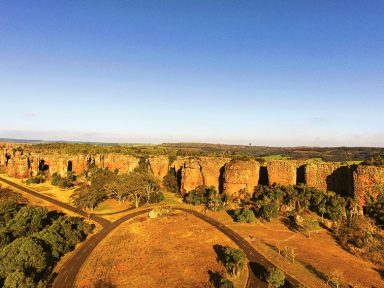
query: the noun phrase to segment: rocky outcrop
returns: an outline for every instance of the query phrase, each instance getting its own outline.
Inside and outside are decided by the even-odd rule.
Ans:
[[[147,159],[148,168],[149,172],[150,170],[154,176],[162,183],[163,179],[167,174],[169,170],[169,159],[167,156],[161,155],[163,156],[157,156],[151,157]]]
[[[20,157],[14,158],[9,160],[7,166],[7,175],[11,177],[18,178],[26,178],[30,177],[30,170],[29,161],[28,157],[22,156],[24,157]]]
[[[277,160],[273,161],[268,161],[266,167],[267,167],[268,179],[269,185],[277,184],[284,185],[295,185],[297,181],[297,162],[293,160]]]
[[[353,172],[357,167],[354,165],[343,165],[340,163],[308,163],[305,167],[305,182],[307,186],[316,188],[320,189],[324,191],[333,191],[343,196],[349,196],[353,197]]]
[[[203,181],[204,185],[209,187],[211,186],[215,187],[217,191],[222,192],[223,188],[222,186],[223,182],[224,165],[230,161],[230,159],[229,158],[207,157],[200,157],[199,161],[201,168],[201,172],[203,177]]]
[[[183,167],[181,169],[181,184],[180,191],[183,195],[184,194],[200,186],[203,186],[204,184],[203,176],[201,172],[201,167],[199,161],[196,159],[191,158],[187,160],[184,163]]]
[[[101,155],[97,155],[94,157],[96,166],[104,168],[107,168],[112,171],[118,170],[120,174],[121,173],[129,173],[133,171],[139,165],[140,159],[129,155],[118,154],[110,153],[112,154]]]
[[[353,174],[354,190],[355,199],[357,200],[360,205],[364,205],[366,200],[366,196],[371,196],[376,199],[378,195],[384,188],[384,167],[369,166],[359,165],[356,170]]]
[[[250,195],[252,195],[256,186],[258,185],[259,179],[260,166],[259,162],[252,160],[232,160],[224,166],[223,185],[223,192],[230,196],[237,196],[241,190],[246,191]]]
[[[319,189],[325,191],[328,189],[329,182],[329,178],[333,175],[338,168],[340,168],[340,164],[336,163],[309,163],[305,165],[304,174],[305,172],[305,183],[310,187],[318,188]]]

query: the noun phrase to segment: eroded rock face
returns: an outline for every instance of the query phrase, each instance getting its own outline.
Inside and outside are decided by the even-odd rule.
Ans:
[[[266,166],[267,168],[269,185],[277,184],[289,186],[287,185],[295,185],[297,180],[297,161],[291,160],[276,160],[274,161],[269,161]]]
[[[115,154],[108,154],[104,155],[98,155],[94,157],[95,159],[95,165],[99,167],[106,168],[107,168],[112,171],[116,170],[116,169],[121,173],[128,173],[133,172],[134,169],[139,166],[140,159],[132,156],[131,155]]]
[[[329,183],[329,180],[337,169],[340,168],[340,164],[334,163],[308,163],[305,167],[305,183],[310,187],[318,188],[319,189],[325,191],[327,191]]]
[[[310,187],[314,187],[320,189],[324,191],[333,191],[343,196],[353,196],[353,172],[357,167],[354,165],[343,165],[340,163],[310,163],[305,166],[305,183]]]
[[[199,161],[196,159],[191,158],[187,160],[186,160],[182,168],[181,169],[181,184],[180,191],[183,195],[184,194],[200,186],[204,185],[203,175],[202,175],[201,171],[201,167]]]
[[[11,177],[18,178],[27,178],[30,176],[29,161],[28,157],[23,156],[25,157],[15,157],[9,160],[7,166],[7,175]]]
[[[354,186],[354,194],[356,199],[360,205],[364,205],[366,201],[365,200],[366,196],[371,195],[376,199],[380,191],[380,190],[384,189],[384,167],[369,166],[359,165],[356,170],[353,174]]]
[[[223,187],[221,187],[223,183],[222,184],[223,180],[224,169],[224,165],[230,161],[230,159],[229,158],[207,157],[200,157],[199,161],[201,169],[201,173],[203,178],[203,181],[204,185],[209,187],[211,186],[215,187],[217,191],[222,192]]]
[[[169,159],[167,156],[163,155],[161,156],[157,156],[151,157],[147,159],[148,168],[157,179],[162,183],[163,179],[167,174],[169,170]]]
[[[258,185],[259,179],[260,166],[259,162],[252,160],[233,160],[228,163],[224,166],[223,185],[223,192],[230,196],[236,196],[241,190],[245,190],[250,195],[252,195],[256,186]]]

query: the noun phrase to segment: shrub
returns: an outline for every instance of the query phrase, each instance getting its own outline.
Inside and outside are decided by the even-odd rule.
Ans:
[[[270,269],[269,269],[266,276],[266,280],[269,285],[269,286],[278,288],[279,287],[283,286],[285,282],[285,276],[284,272],[277,268],[272,268]]]
[[[27,179],[26,183],[29,184],[40,184],[45,182],[45,178],[43,176],[39,175],[37,175],[37,176],[29,178],[30,179]]]
[[[256,218],[253,211],[246,207],[243,207],[243,208],[235,210],[233,214],[234,215],[234,219],[236,222],[240,222],[249,223],[255,222]]]
[[[267,204],[262,204],[258,211],[258,216],[267,220],[270,221],[279,215],[279,211],[278,206],[272,203],[265,203]]]

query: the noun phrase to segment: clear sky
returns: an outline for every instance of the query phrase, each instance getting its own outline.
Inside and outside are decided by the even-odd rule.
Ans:
[[[0,137],[60,140],[147,142],[193,141],[283,146],[302,145],[333,146],[384,146],[384,1],[331,0],[275,1],[206,0],[70,1],[0,1]]]

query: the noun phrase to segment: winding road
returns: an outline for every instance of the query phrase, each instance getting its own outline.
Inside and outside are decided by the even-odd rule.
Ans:
[[[89,218],[103,226],[101,231],[90,238],[76,251],[72,258],[65,262],[60,271],[53,284],[53,288],[62,288],[60,287],[71,288],[75,286],[76,279],[81,267],[94,249],[110,232],[126,221],[143,214],[149,213],[153,208],[145,209],[133,212],[120,218],[112,223],[105,219],[94,214],[90,215],[82,210],[44,195],[0,177],[1,181],[22,191],[80,215]],[[263,279],[267,269],[275,266],[262,255],[240,235],[225,225],[205,215],[194,210],[180,207],[173,207],[173,209],[188,213],[198,218],[215,227],[237,244],[245,252],[249,262],[250,273],[247,285],[248,288],[265,287],[269,287]],[[290,275],[286,275],[286,285],[283,287],[306,287]],[[129,208],[122,211],[110,213],[113,214],[122,213],[134,209]]]

